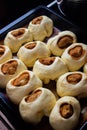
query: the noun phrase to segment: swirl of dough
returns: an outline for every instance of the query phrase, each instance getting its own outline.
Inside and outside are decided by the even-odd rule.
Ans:
[[[41,120],[43,116],[48,116],[49,118],[50,113],[54,106],[56,102],[56,99],[53,93],[49,89],[45,88],[39,88],[35,89],[30,95],[24,97],[20,103],[19,106],[19,110],[20,114],[24,121],[34,124],[38,124]]]
[[[56,88],[57,92],[60,97],[67,96],[67,95],[70,96],[75,96],[79,98],[87,97],[87,77],[85,73],[79,71],[75,71],[73,72],[68,72],[60,76],[58,80],[57,81]]]
[[[30,22],[28,26],[28,28],[33,37],[33,40],[37,40],[42,41],[47,37],[51,36],[51,35],[53,32],[53,21],[48,17],[44,15],[43,16],[39,16],[35,18],[31,21]]]
[[[20,48],[17,54],[18,58],[24,62],[27,67],[33,67],[33,66],[35,62],[38,58],[47,57],[49,57],[51,53],[50,53],[49,49],[48,49],[46,44],[43,42],[39,41],[35,41],[33,42],[29,42],[24,45],[25,46],[20,47]]]
[[[65,49],[71,45],[72,44],[77,42],[77,38],[75,34],[73,32],[66,30],[59,33],[59,34],[55,36],[50,38],[47,43],[47,45],[53,55],[57,56],[61,56]]]
[[[77,125],[79,120],[80,114],[81,109],[79,101],[75,98],[70,96],[64,96],[66,97],[61,97],[63,98],[58,99],[54,107],[51,112],[49,119],[50,124],[54,130],[73,130]]]
[[[16,53],[18,51],[22,44],[27,43],[25,42],[33,41],[32,36],[28,29],[26,28],[19,28],[8,32],[4,40],[4,44],[6,45],[11,49],[12,53]]]
[[[27,93],[30,93],[35,89],[39,87],[42,87],[42,81],[36,76],[35,76],[33,72],[28,70],[25,70],[20,73],[15,77],[10,80],[9,81],[6,86],[6,92],[10,100],[15,104],[19,104],[23,97],[27,95],[29,94]]]
[[[12,57],[12,53],[8,46],[4,45],[0,45],[0,64],[6,61],[7,60],[11,59]]]
[[[80,69],[86,62],[87,56],[87,45],[86,45],[82,43],[76,43],[71,45],[67,48],[66,48],[61,57],[65,62],[67,65],[70,71],[76,71]]]
[[[47,57],[49,58],[44,58],[38,59],[35,63],[33,67],[33,72],[46,84],[50,82],[50,80],[57,80],[55,79],[59,78],[59,76],[67,72],[68,72],[67,66],[66,65],[62,60],[60,57]]]
[[[5,88],[8,81],[14,77],[22,71],[27,69],[27,68],[23,62],[21,60],[17,59],[10,59],[4,62],[5,63],[0,64],[0,86],[1,88]]]

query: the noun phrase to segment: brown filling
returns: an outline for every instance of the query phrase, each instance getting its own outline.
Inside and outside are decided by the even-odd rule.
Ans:
[[[78,45],[77,46],[70,49],[68,53],[75,59],[78,59],[83,56],[85,52],[82,47],[83,46]]]
[[[36,42],[32,42],[34,43],[30,43],[26,45],[25,44],[25,48],[30,49],[32,49],[36,46]]]
[[[43,18],[44,17],[40,16],[38,17],[37,17],[32,20],[32,24],[40,24]]]
[[[14,37],[18,38],[23,37],[21,36],[25,33],[25,29],[22,28],[22,29],[12,31],[12,33],[11,33]]]
[[[40,90],[39,90],[35,91],[35,92],[30,94],[25,100],[27,103],[35,101],[41,94],[43,92]]]
[[[81,81],[82,77],[82,75],[78,73],[76,74],[71,74],[67,76],[67,81],[72,84],[75,84]]]
[[[39,62],[45,65],[50,65],[54,62],[55,58],[56,57],[49,57],[47,58],[43,58],[39,59]]]
[[[24,73],[19,76],[19,77],[12,81],[12,83],[13,85],[19,87],[17,86],[22,86],[28,83],[29,79],[29,73],[25,72]]]
[[[4,74],[7,75],[7,74],[12,75],[14,74],[16,70],[18,65],[17,61],[13,60],[12,61],[8,61],[8,62],[2,65],[1,69]]]
[[[2,46],[0,46],[0,57],[4,54],[5,50],[6,49]]]
[[[60,108],[60,113],[62,117],[67,119],[73,115],[73,108],[71,104],[65,103],[61,105]]]
[[[58,43],[59,48],[64,49],[71,45],[73,42],[73,38],[71,36],[65,35],[67,36],[64,36],[59,39],[57,45]]]

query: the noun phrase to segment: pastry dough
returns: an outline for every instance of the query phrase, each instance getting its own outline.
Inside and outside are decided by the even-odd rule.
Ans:
[[[50,38],[47,43],[47,45],[53,55],[57,56],[61,56],[65,49],[72,44],[77,42],[77,38],[75,34],[73,32],[66,30],[64,31],[63,31],[59,33],[55,36]]]
[[[33,72],[28,70],[25,70],[20,73],[15,77],[10,80],[9,81],[6,86],[6,92],[10,100],[15,104],[19,104],[23,97],[27,95],[33,91],[35,89],[39,87],[42,87],[42,82],[39,78],[35,76]]]
[[[50,82],[50,80],[57,80],[55,79],[59,78],[59,76],[67,72],[68,72],[67,66],[66,65],[62,60],[60,57],[47,57],[49,58],[44,58],[38,59],[35,63],[33,67],[33,72],[46,84]]]
[[[60,76],[58,80],[57,81],[57,87],[56,85],[57,89],[57,92],[60,97],[67,96],[67,95],[70,96],[75,96],[79,98],[87,97],[87,77],[85,73],[78,71],[76,72],[68,72]]]
[[[7,34],[4,40],[4,44],[6,45],[11,49],[12,53],[16,53],[18,51],[22,44],[27,43],[25,42],[33,41],[32,36],[28,29],[26,28],[20,28],[13,30],[7,33]]]
[[[61,57],[65,62],[67,65],[70,71],[76,71],[80,69],[85,63],[87,58],[87,45],[86,45],[82,43],[77,43],[70,45],[63,53]]]
[[[85,63],[83,67],[83,71],[87,76],[87,63]]]
[[[7,60],[11,59],[12,57],[12,53],[8,46],[4,45],[0,45],[0,64],[6,61]]]
[[[0,65],[0,86],[1,88],[5,88],[7,83],[10,79],[14,77],[22,71],[27,69],[27,68],[23,62],[21,60],[17,59],[10,59],[5,62],[1,64]]]
[[[51,111],[54,106],[56,102],[56,99],[54,95],[49,89],[45,88],[38,88],[29,95],[23,98],[19,105],[19,110],[20,114],[24,121],[34,124],[38,124],[41,120],[43,116],[49,116]]]
[[[81,108],[80,105],[79,101],[75,98],[70,96],[66,96],[61,98],[56,102],[56,103],[54,107],[51,112],[49,119],[50,124],[54,130],[73,130],[78,124],[79,119],[80,115]]]
[[[39,16],[35,18],[31,21],[30,22],[28,26],[28,28],[33,37],[33,40],[37,40],[42,41],[47,37],[51,36],[51,35],[53,32],[53,21],[48,17],[44,15],[43,16]]]
[[[20,48],[17,54],[18,58],[24,62],[27,67],[33,67],[33,66],[35,62],[38,58],[47,57],[49,57],[51,53],[50,52],[48,48],[47,49],[47,45],[43,42],[39,41],[33,41],[35,42],[30,42],[26,44]]]

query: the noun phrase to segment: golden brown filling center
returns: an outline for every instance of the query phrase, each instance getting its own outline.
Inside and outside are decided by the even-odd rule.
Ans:
[[[67,81],[72,84],[75,84],[81,81],[82,77],[82,75],[78,73],[76,74],[71,74],[67,76]]]
[[[4,54],[5,50],[6,49],[2,46],[0,46],[0,57]]]
[[[62,37],[58,40],[57,46],[58,44],[59,48],[64,49],[71,45],[73,42],[73,38],[70,36],[67,35]]]
[[[8,62],[2,65],[1,69],[4,74],[6,75],[10,74],[8,75],[13,75],[16,71],[18,65],[17,61],[13,60],[12,61],[8,61]]]
[[[30,94],[25,100],[27,103],[35,101],[41,94],[43,92],[40,90],[39,90],[35,91],[35,92]]]
[[[34,43],[30,43],[26,45],[25,44],[25,48],[30,49],[32,49],[36,46],[36,42],[32,42]]]
[[[44,17],[40,16],[38,17],[37,17],[32,20],[32,24],[40,24],[43,18]]]
[[[19,87],[17,86],[22,86],[28,83],[29,79],[30,78],[29,73],[25,72],[23,73],[19,76],[19,77],[12,81],[12,83],[13,85]]]
[[[76,47],[70,49],[68,53],[73,57],[73,58],[78,59],[83,56],[85,51],[83,50],[82,46],[77,45]]]
[[[61,105],[60,108],[60,113],[62,117],[67,119],[73,115],[73,108],[71,104],[65,103]]]
[[[56,57],[46,57],[48,58],[43,58],[39,59],[39,62],[45,65],[50,65],[54,62],[55,58]]]
[[[18,29],[20,30],[15,30],[10,33],[15,37],[18,38],[23,37],[21,36],[25,33],[25,29]]]

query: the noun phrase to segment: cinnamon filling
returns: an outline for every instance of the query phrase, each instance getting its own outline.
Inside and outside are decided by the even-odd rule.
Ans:
[[[31,93],[28,97],[27,96],[25,100],[27,103],[35,101],[41,94],[43,92],[40,90],[35,91],[34,93]]]
[[[64,49],[71,45],[73,42],[73,38],[70,36],[67,35],[62,37],[58,40],[57,46],[58,44],[59,48]]]
[[[62,117],[67,119],[73,115],[73,108],[71,104],[65,103],[61,105],[60,108],[60,113]]]
[[[13,85],[19,87],[17,86],[22,86],[28,83],[29,79],[30,78],[29,73],[25,72],[23,73],[19,76],[19,77],[12,81],[12,83]]]
[[[0,57],[4,54],[5,50],[5,48],[4,47],[0,45]]]
[[[8,74],[11,75],[15,74],[18,64],[17,61],[13,60],[12,61],[8,61],[8,62],[2,65],[1,69],[3,73],[3,74],[8,75]]]
[[[36,45],[36,42],[31,42],[33,43],[30,43],[26,45],[25,44],[25,48],[29,49],[33,49]]]
[[[21,36],[25,33],[25,29],[22,28],[22,29],[12,31],[11,33],[14,37],[18,38],[23,37]]]
[[[32,20],[32,24],[40,24],[43,18],[44,17],[40,16],[38,17],[37,17]]]
[[[71,74],[67,76],[67,81],[72,84],[75,84],[81,81],[82,77],[82,75],[78,73],[76,74]]]
[[[43,58],[39,59],[39,62],[45,65],[50,65],[54,62],[55,58],[56,57],[49,57],[47,58]]]
[[[78,45],[70,49],[68,53],[75,59],[78,59],[83,56],[85,52],[82,47],[83,46]]]

